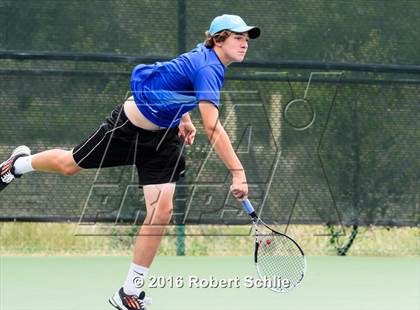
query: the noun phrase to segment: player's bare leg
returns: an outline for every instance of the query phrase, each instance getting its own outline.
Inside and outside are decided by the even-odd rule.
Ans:
[[[175,189],[175,183],[165,183],[167,184],[151,185],[144,186],[144,192],[147,210],[147,216],[139,232],[136,242],[133,262],[138,265],[149,267],[153,260],[159,247],[166,225],[169,224],[173,211],[173,197]]]
[[[0,192],[14,180],[21,177],[24,174],[35,170],[39,171],[60,173],[67,176],[73,175],[82,170],[75,162],[71,151],[67,151],[59,149],[48,150],[31,156],[31,150],[26,146],[23,145],[16,148],[7,160],[0,164]]]
[[[72,154],[72,151],[68,151],[59,149],[53,149],[34,154],[32,157],[32,166],[34,170],[48,172],[55,172],[60,173],[64,175],[69,176],[73,175],[82,170],[76,163]]]
[[[175,189],[175,183],[165,183],[167,184],[149,185],[143,187],[147,211],[146,218],[138,234],[135,247],[133,262],[130,267],[124,286],[118,291],[109,300],[111,304],[120,309],[145,309],[145,305],[151,301],[145,299],[145,293],[142,289],[143,283],[159,247],[163,236],[166,225],[170,222],[173,210],[173,197]],[[134,307],[129,306],[134,304]]]

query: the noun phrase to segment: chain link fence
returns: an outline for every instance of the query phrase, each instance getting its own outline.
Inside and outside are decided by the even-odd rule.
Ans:
[[[418,222],[418,200],[420,132],[418,124],[420,91],[419,82],[414,79],[385,79],[384,74],[360,73],[358,78],[344,71],[326,71],[309,74],[303,70],[275,71],[254,71],[250,73],[238,68],[226,81],[222,98],[221,119],[246,170],[250,187],[250,196],[264,217],[279,223],[326,223],[400,225],[415,226]],[[96,128],[115,106],[123,102],[128,93],[128,74],[108,75],[93,71],[89,74],[74,72],[33,68],[27,72],[16,68],[0,75],[1,89],[0,103],[2,110],[0,153],[5,159],[17,144],[28,144],[34,152],[54,148],[70,149]],[[24,177],[3,192],[2,219],[21,219],[89,221],[141,221],[144,215],[133,166],[85,171],[72,178],[36,172]],[[177,199],[184,202],[175,219],[179,223],[245,223],[247,219],[240,206],[228,195],[229,173],[212,150],[201,126],[200,117],[195,111],[192,116],[199,131],[195,144],[186,150],[188,170]],[[14,201],[12,209],[7,201]],[[362,76],[368,75],[369,83]]]

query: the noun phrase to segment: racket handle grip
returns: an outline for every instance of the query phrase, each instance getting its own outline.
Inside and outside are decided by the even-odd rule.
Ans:
[[[242,201],[242,205],[245,210],[250,216],[254,218],[255,216],[256,218],[256,214],[254,209],[251,203],[248,199],[246,199]]]

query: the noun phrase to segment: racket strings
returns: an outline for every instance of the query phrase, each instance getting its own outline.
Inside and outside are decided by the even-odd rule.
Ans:
[[[294,287],[299,284],[303,277],[305,269],[305,259],[300,250],[293,241],[284,235],[278,234],[271,232],[263,232],[256,230],[257,236],[256,241],[258,244],[257,267],[261,277],[265,277],[269,279],[281,278],[282,280],[287,279],[290,283],[289,287],[278,287],[272,288],[277,290],[286,291]],[[278,281],[277,283],[278,284],[285,283]]]

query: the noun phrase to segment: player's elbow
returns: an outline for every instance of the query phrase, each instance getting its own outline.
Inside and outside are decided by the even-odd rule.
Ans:
[[[211,141],[220,135],[221,132],[223,128],[222,127],[219,122],[216,124],[209,124],[204,126],[204,129],[207,135],[210,140]]]
[[[207,135],[210,136],[216,131],[217,127],[217,125],[213,124],[204,124],[204,129]]]

